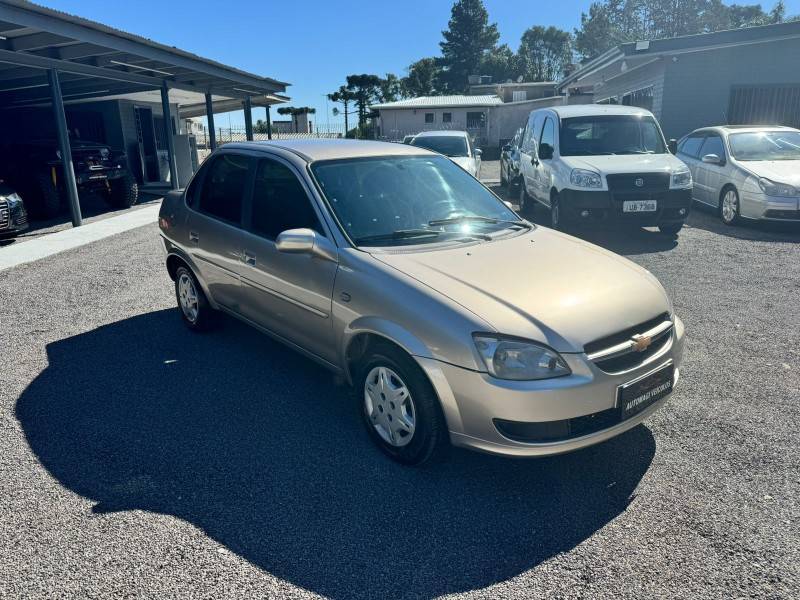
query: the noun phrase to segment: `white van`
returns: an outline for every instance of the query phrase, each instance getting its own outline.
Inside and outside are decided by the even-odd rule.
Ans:
[[[634,107],[611,105],[568,105],[535,110],[529,115],[520,150],[522,181],[520,193],[520,209],[533,209],[535,199],[550,210],[552,227],[559,229],[571,223],[609,220],[639,226],[657,226],[664,234],[677,235],[690,211],[692,180],[688,167],[673,155],[674,141],[669,147],[655,118],[648,110]]]

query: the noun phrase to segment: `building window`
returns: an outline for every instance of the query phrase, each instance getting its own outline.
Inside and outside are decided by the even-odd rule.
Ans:
[[[742,86],[733,86],[730,91],[728,113],[726,123],[731,124],[761,124],[765,123],[795,127],[800,127],[800,86],[793,84],[786,85]]]
[[[433,123],[434,121],[434,113],[425,113],[425,123]]]
[[[485,127],[485,113],[481,112],[467,112],[466,117],[466,125],[468,129],[480,129]]]
[[[448,112],[444,112],[442,115],[442,122],[445,123],[451,123],[452,121],[452,113]]]
[[[649,86],[649,87],[634,91],[623,95],[622,100],[622,104],[626,106],[633,106],[643,108],[647,110],[652,110],[653,104],[653,86]]]
[[[519,91],[513,91],[512,94],[512,102],[525,101],[527,100],[527,91],[523,90]]]

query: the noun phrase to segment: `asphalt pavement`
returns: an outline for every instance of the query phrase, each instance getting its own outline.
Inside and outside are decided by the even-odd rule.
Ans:
[[[696,211],[676,241],[649,230],[581,233],[647,267],[663,282],[687,328],[687,347],[680,385],[665,408],[635,429],[604,444],[561,457],[518,461],[460,451],[431,468],[415,469],[395,465],[372,447],[348,395],[324,369],[228,318],[218,330],[201,336],[187,332],[178,315],[154,224],[0,272],[0,501],[0,598],[143,597],[430,598],[449,594],[466,598],[735,598],[795,598],[800,596],[800,314],[800,231],[790,228],[724,227],[710,214]],[[520,274],[535,280],[536,264],[519,263]]]

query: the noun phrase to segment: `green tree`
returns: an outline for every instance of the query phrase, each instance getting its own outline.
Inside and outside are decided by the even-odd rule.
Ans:
[[[354,114],[349,108],[356,98],[355,93],[350,90],[345,86],[340,86],[338,90],[328,95],[328,99],[333,102],[342,104],[343,108],[341,111],[338,107],[334,107],[333,114],[336,116],[343,113],[345,125],[345,136],[348,137],[349,128],[348,119],[349,115]]]
[[[468,88],[468,75],[476,74],[484,54],[494,48],[499,38],[496,24],[489,24],[487,12],[481,0],[457,0],[452,8],[447,30],[442,32],[444,40],[440,44],[442,55],[440,60],[443,70],[441,78],[447,91],[451,93],[462,93]]]
[[[279,107],[277,110],[278,114],[285,115],[291,115],[293,126],[295,133],[298,133],[299,127],[297,117],[301,115],[314,114],[317,109],[305,106],[303,107],[295,107],[290,106],[286,107]]]
[[[393,102],[405,96],[404,90],[401,79],[392,73],[387,73],[385,78],[380,82],[380,100],[383,102]]]
[[[535,26],[526,30],[522,35],[518,55],[518,59],[522,75],[526,81],[553,81],[561,78],[567,67],[572,61],[572,37],[568,32],[552,27]]]
[[[346,88],[354,94],[354,102],[357,109],[359,128],[364,129],[369,111],[370,105],[381,100],[381,85],[383,80],[378,75],[368,74],[353,74],[346,77],[347,84]]]
[[[411,64],[408,68],[408,75],[402,79],[402,83],[404,95],[412,97],[425,96],[432,96],[438,94],[438,87],[441,71],[439,64],[435,58],[423,58]]]
[[[494,82],[502,82],[515,79],[521,74],[519,69],[517,57],[513,51],[505,43],[484,53],[481,59],[477,74],[491,76]]]

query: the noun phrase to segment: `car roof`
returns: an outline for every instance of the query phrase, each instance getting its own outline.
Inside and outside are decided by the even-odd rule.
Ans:
[[[314,138],[316,139],[260,141],[256,142],[239,142],[226,144],[222,147],[227,149],[266,150],[273,148],[287,150],[299,156],[308,162],[319,160],[324,160],[378,156],[409,155],[436,155],[434,153],[419,147],[395,143],[364,140]]]
[[[710,133],[737,133],[775,131],[799,131],[790,127],[777,125],[773,126],[763,125],[720,125],[716,126],[710,126],[697,129],[686,135]]]
[[[466,131],[450,130],[442,130],[438,131],[424,131],[419,133],[414,137],[464,137],[468,135]]]
[[[651,112],[639,107],[605,104],[586,104],[582,105],[569,105],[548,107],[540,110],[549,110],[553,111],[561,118],[589,116],[616,115],[640,115],[653,116]]]

